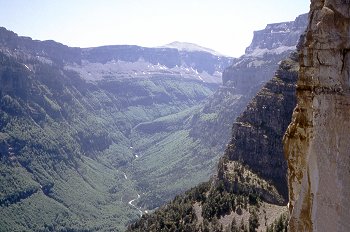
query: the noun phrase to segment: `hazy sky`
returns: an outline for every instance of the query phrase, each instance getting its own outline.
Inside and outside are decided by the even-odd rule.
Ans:
[[[261,30],[269,23],[291,21],[298,15],[309,11],[309,0],[165,0],[0,0],[0,25],[23,36],[28,36],[34,39],[45,40],[51,39],[70,46],[86,47],[121,44],[133,44],[143,46],[160,46],[174,41],[189,42],[213,49],[221,53],[237,57],[243,54],[245,49],[251,42],[254,30]]]

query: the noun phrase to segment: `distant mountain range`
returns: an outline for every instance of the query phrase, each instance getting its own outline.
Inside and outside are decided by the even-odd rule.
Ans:
[[[220,84],[222,72],[224,68],[230,65],[234,59],[229,57],[215,55],[207,51],[189,50],[180,50],[173,48],[148,48],[136,46],[106,46],[102,47],[81,49],[81,64],[70,65],[71,68],[81,73],[86,78],[90,80],[92,77],[96,79],[109,78],[108,72],[113,73],[114,78],[142,77],[144,78],[162,76],[188,78],[205,82]],[[85,75],[85,69],[89,72],[93,69],[94,75]],[[100,65],[95,65],[97,63]]]
[[[149,48],[131,45],[121,45],[105,46],[93,48],[71,48],[53,41],[36,41],[26,37],[21,37],[14,33],[6,30],[5,28],[0,28],[0,45],[9,49],[16,49],[20,51],[25,51],[43,61],[47,59],[65,66],[69,69],[77,71],[85,78],[89,80],[100,80],[104,78],[111,78],[109,74],[113,73],[113,78],[148,77],[163,75],[176,77],[189,78],[201,81],[220,84],[221,80],[222,71],[233,62],[233,58],[215,54],[212,50],[188,43],[172,43],[174,46],[154,48]],[[184,49],[186,47],[192,49]]]

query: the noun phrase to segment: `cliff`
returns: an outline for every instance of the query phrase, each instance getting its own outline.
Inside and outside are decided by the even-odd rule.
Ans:
[[[298,42],[300,35],[305,29],[306,24],[307,20],[307,14],[303,14],[298,16],[294,21],[268,24],[265,29],[259,31],[255,31],[252,43],[246,50],[245,52],[247,56],[262,56],[266,54],[278,54],[287,51],[293,51],[297,42]]]
[[[350,148],[350,123],[349,119],[350,113],[350,90],[349,86],[350,70],[350,58],[349,54],[350,46],[349,34],[350,30],[350,6],[349,1],[331,0],[327,1],[317,0],[312,0],[309,16],[309,23],[304,41],[300,47],[300,64],[299,79],[297,85],[297,105],[293,114],[293,119],[286,132],[284,139],[285,154],[288,162],[289,194],[291,218],[289,227],[290,231],[350,231],[350,205],[349,201],[350,195],[350,179],[349,172],[350,158],[349,154]]]
[[[223,83],[226,85],[231,86],[242,92],[245,92],[255,85],[260,85],[255,92],[257,92],[263,84],[272,77],[274,72],[278,69],[278,63],[282,60],[287,57],[289,53],[295,50],[300,36],[305,30],[307,22],[307,14],[302,14],[295,19],[295,21],[270,24],[267,25],[265,29],[259,31],[255,31],[253,39],[249,47],[247,47],[244,55],[223,72]]]
[[[282,138],[287,127],[291,119],[291,115],[296,103],[295,94],[295,86],[299,67],[296,61],[297,59],[296,54],[292,54],[290,58],[282,61],[279,68],[276,73],[276,77],[269,81],[265,85],[251,101],[245,110],[236,120],[233,124],[231,140],[227,147],[222,166],[223,170],[219,169],[219,173],[223,173],[223,179],[228,165],[233,161],[238,161],[247,166],[261,177],[274,185],[282,196],[284,200],[273,200],[274,203],[284,204],[288,198],[288,191],[286,175],[287,171],[287,165],[283,155]]]
[[[213,54],[208,51],[201,51],[193,50],[187,51],[174,48],[161,47],[155,48],[149,48],[131,45],[115,45],[111,46],[105,46],[93,48],[85,48],[81,49],[82,65],[69,65],[68,67],[79,72],[85,78],[89,80],[104,80],[112,78],[124,78],[135,77],[142,78],[168,76],[171,77],[178,77],[197,80],[212,83],[221,83],[221,75],[223,70],[233,62],[234,58],[226,57],[222,55]]]

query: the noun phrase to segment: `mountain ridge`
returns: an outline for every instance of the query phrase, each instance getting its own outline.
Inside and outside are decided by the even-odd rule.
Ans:
[[[174,77],[182,77],[196,79],[201,81],[219,84],[221,83],[221,74],[225,67],[231,64],[234,59],[223,55],[218,56],[206,51],[182,51],[172,48],[151,48],[134,45],[108,45],[97,47],[84,48],[74,47],[69,47],[51,40],[44,41],[34,40],[28,37],[19,36],[13,32],[1,26],[0,31],[0,45],[6,49],[25,51],[44,60],[47,59],[52,60],[57,64],[71,68],[75,70],[80,69],[81,74],[89,71],[83,70],[96,63],[103,65],[94,68],[99,69],[102,74],[98,74],[99,78],[96,80],[101,80],[105,76],[104,72],[108,73],[109,69],[113,69],[112,72],[116,73],[118,69],[125,67],[123,72],[117,77],[123,78],[137,75],[141,77],[146,77],[159,76],[159,71],[162,75],[167,74]],[[137,62],[139,66],[143,66],[143,70],[132,72],[132,69],[138,69],[131,64]],[[114,64],[119,61],[119,66],[115,67],[109,64]]]

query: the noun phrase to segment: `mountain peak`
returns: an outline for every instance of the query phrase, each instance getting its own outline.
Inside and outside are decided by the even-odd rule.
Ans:
[[[184,51],[193,52],[197,51],[210,53],[216,56],[225,56],[218,52],[208,48],[192,43],[175,41],[173,42],[160,47],[171,48],[173,48],[178,50],[180,51]]]

